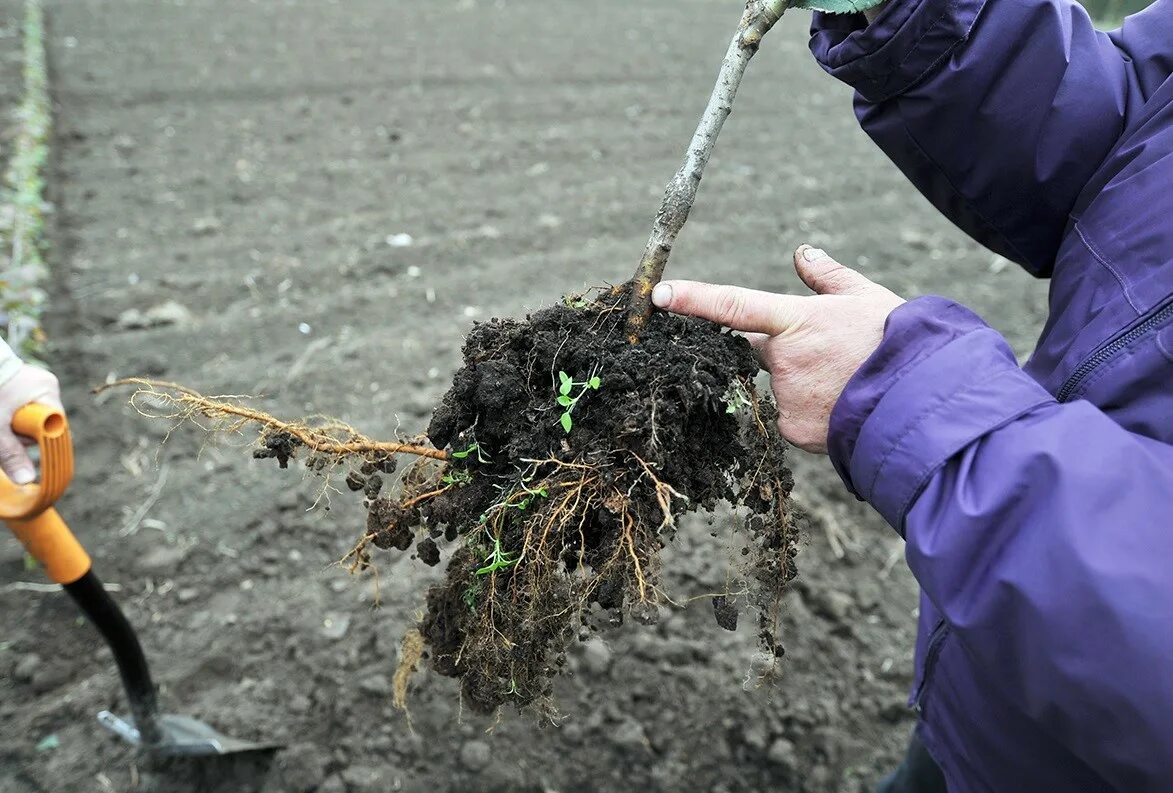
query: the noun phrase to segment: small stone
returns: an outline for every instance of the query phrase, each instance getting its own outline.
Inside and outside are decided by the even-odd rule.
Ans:
[[[770,762],[783,768],[792,769],[796,768],[798,763],[798,758],[796,748],[792,742],[784,737],[780,737],[771,744],[767,753],[767,758]]]
[[[317,787],[315,793],[348,793],[346,783],[341,776],[333,775],[325,780],[321,785]]]
[[[153,307],[144,312],[134,308],[129,309],[119,314],[115,324],[120,330],[134,330],[173,325],[184,325],[190,323],[192,319],[192,315],[185,307],[173,300],[169,300]]]
[[[610,742],[618,746],[633,749],[646,749],[650,747],[644,728],[639,722],[632,718],[627,717],[611,730],[608,737]]]
[[[359,793],[364,793],[378,791],[382,793],[387,790],[387,786],[382,784],[381,775],[377,769],[364,766],[352,766],[341,771],[341,776],[344,782],[349,786],[350,790]]]
[[[927,250],[931,245],[929,239],[922,233],[914,229],[902,229],[899,234],[901,242],[907,247],[922,250]]]
[[[180,545],[174,545],[156,544],[136,561],[138,569],[149,572],[173,572],[178,568],[188,555],[189,549]]]
[[[30,653],[21,657],[16,664],[13,673],[14,679],[23,683],[27,683],[31,681],[33,677],[41,666],[42,660],[40,656],[34,653]]]
[[[308,712],[312,706],[310,699],[306,696],[301,694],[296,694],[289,699],[285,705],[286,709],[295,714],[303,714]]]
[[[177,600],[181,603],[188,603],[193,601],[199,597],[199,590],[188,587],[179,589],[176,594]]]
[[[386,237],[386,243],[391,247],[400,248],[413,246],[414,240],[412,235],[405,233],[396,233]]]
[[[330,614],[323,621],[321,632],[327,639],[338,640],[344,637],[348,630],[350,622],[350,615],[342,614]]]
[[[769,737],[766,731],[761,725],[755,724],[751,724],[742,729],[742,740],[744,744],[760,751],[766,750],[769,745]]]
[[[613,652],[606,642],[601,639],[593,638],[582,643],[579,649],[581,666],[586,672],[596,675],[605,675],[610,670],[613,660]]]
[[[169,325],[184,325],[190,323],[192,316],[189,310],[174,300],[170,300],[149,309],[145,315],[151,327]]]
[[[131,308],[120,313],[115,322],[116,327],[122,330],[134,330],[146,328],[148,325],[145,315],[138,308]]]
[[[847,593],[835,589],[818,593],[811,604],[813,610],[821,616],[834,622],[846,622],[855,604],[854,598]]]
[[[58,688],[68,682],[70,675],[67,667],[59,664],[42,664],[33,675],[29,685],[36,694],[45,694]]]
[[[492,750],[488,743],[480,740],[472,740],[465,743],[461,748],[459,757],[461,765],[467,770],[474,772],[482,770],[488,766],[492,757]]]
[[[195,234],[200,235],[211,235],[218,231],[221,227],[221,223],[219,219],[212,216],[197,218],[193,223],[192,229]]]
[[[137,147],[137,143],[133,137],[123,134],[115,137],[112,142],[114,148],[120,153],[125,154],[131,151]]]
[[[813,788],[817,790],[824,790],[828,789],[832,774],[828,766],[820,764],[814,767],[809,773],[808,779]]]
[[[560,227],[562,224],[562,219],[556,215],[544,213],[538,216],[537,222],[538,226],[544,228],[551,229]]]
[[[359,690],[371,696],[382,697],[388,697],[392,692],[392,688],[390,680],[384,674],[376,674],[362,680],[359,685]]]

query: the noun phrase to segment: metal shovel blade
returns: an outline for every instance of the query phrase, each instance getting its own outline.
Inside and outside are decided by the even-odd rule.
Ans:
[[[247,752],[265,752],[280,749],[283,745],[274,743],[261,744],[244,741],[223,735],[205,723],[189,717],[175,714],[161,714],[156,717],[160,738],[158,742],[149,744],[144,743],[140,732],[129,718],[125,720],[108,711],[101,711],[97,717],[101,725],[132,745],[140,747],[151,753],[169,757],[224,755]]]

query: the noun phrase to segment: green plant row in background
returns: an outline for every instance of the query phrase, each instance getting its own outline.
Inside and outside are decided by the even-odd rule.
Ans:
[[[41,318],[46,300],[45,283],[49,273],[45,258],[44,224],[48,206],[44,198],[45,176],[52,122],[44,36],[44,14],[39,0],[26,0],[23,28],[23,98],[16,112],[16,133],[0,206],[0,234],[2,238],[4,259],[0,271],[0,295],[3,312],[2,328],[9,345],[29,357],[36,357],[42,342]]]

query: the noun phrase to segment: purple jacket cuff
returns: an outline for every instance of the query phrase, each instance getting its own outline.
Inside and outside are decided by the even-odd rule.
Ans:
[[[933,473],[955,454],[975,440],[1054,398],[1019,368],[1012,351],[1000,335],[969,310],[944,298],[922,297],[904,304],[890,315],[882,343],[851,380],[833,409],[828,443],[832,462],[851,491],[871,503],[901,535],[906,513]]]
[[[869,26],[862,14],[843,15],[814,13],[811,34],[810,49],[820,64],[827,72],[856,89],[865,100],[876,104],[905,92],[941,63],[957,45],[966,39],[984,5],[986,0],[891,0]]]

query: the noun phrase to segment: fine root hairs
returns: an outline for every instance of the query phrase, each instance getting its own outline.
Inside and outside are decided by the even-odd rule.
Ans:
[[[429,446],[424,439],[415,439],[410,442],[373,440],[344,423],[330,419],[313,425],[305,421],[285,421],[241,403],[242,397],[233,395],[207,396],[180,384],[146,378],[135,377],[116,380],[94,389],[95,395],[116,388],[135,387],[129,402],[140,414],[150,418],[164,418],[181,423],[192,422],[211,432],[239,433],[250,424],[259,428],[261,440],[285,439],[290,448],[301,446],[312,452],[338,459],[350,457],[380,457],[405,454],[444,461],[450,460],[449,452]],[[211,420],[214,426],[207,427],[197,421],[201,417]]]

